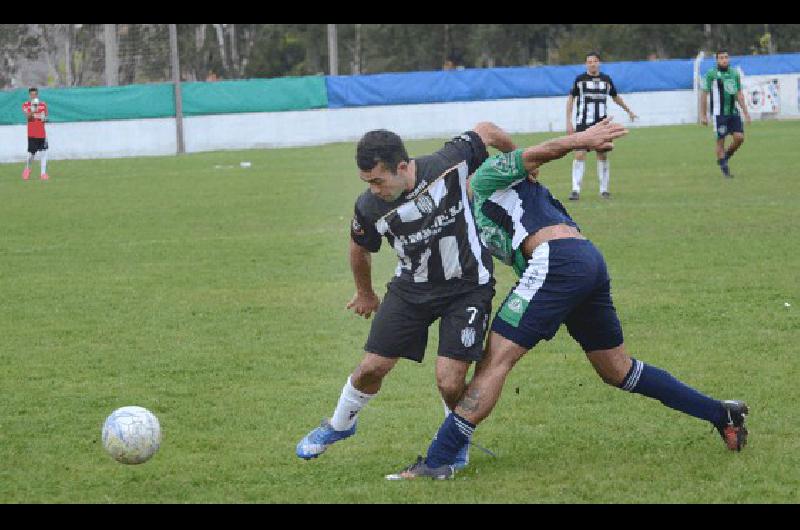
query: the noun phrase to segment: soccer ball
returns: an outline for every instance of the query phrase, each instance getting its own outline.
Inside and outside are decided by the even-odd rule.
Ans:
[[[150,459],[159,449],[161,438],[160,424],[156,416],[145,408],[138,406],[127,406],[115,409],[106,419],[102,428],[102,442],[105,449],[116,461],[126,464],[138,464],[143,463]]]

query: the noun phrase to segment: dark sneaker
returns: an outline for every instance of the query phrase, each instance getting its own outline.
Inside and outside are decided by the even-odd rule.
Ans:
[[[579,200],[579,192],[574,191],[573,190],[569,196],[569,200]]]
[[[718,161],[721,170],[724,177],[728,178],[732,178],[733,176],[730,172],[730,170],[728,164],[728,160],[727,158],[723,158]]]
[[[398,473],[386,475],[386,480],[407,480],[422,477],[427,477],[436,480],[444,480],[453,478],[455,473],[453,465],[445,465],[434,468],[428,466],[422,456],[418,456],[417,461],[405,469]]]
[[[605,199],[609,199],[611,198],[611,194],[608,192],[602,192],[601,195],[601,197]]]
[[[734,451],[740,451],[746,445],[747,441],[748,432],[745,426],[745,420],[749,410],[747,405],[743,401],[727,400],[721,402],[727,413],[727,423],[716,427],[728,449]]]

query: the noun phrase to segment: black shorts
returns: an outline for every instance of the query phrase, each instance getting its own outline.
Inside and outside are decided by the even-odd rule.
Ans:
[[[46,138],[36,138],[28,137],[28,153],[34,154],[38,151],[43,151],[48,149],[48,144]]]
[[[736,132],[740,133],[744,132],[742,121],[740,115],[731,115],[727,116],[721,115],[713,116],[715,130],[717,139],[721,139]]]
[[[374,317],[364,351],[391,358],[403,357],[419,362],[423,360],[428,338],[428,328],[439,318],[439,338],[438,355],[462,361],[478,361],[482,358],[489,317],[491,313],[491,302],[495,291],[493,285],[479,286],[469,291],[423,303],[413,303],[395,293],[390,286]]]

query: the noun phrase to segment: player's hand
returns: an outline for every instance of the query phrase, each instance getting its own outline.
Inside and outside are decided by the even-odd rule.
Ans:
[[[749,114],[748,113],[745,117],[746,123],[749,124],[750,124],[752,120]]]
[[[636,120],[638,117],[639,116],[632,112],[629,112],[629,115],[630,119],[632,122]]]
[[[527,177],[530,182],[534,183],[538,182],[538,180],[539,168],[537,167],[535,168],[534,168],[528,172],[528,177]]]
[[[566,131],[567,135],[570,135],[574,133],[575,131],[574,127],[571,122],[568,122],[567,124]]]
[[[367,319],[369,319],[372,313],[376,312],[380,304],[380,298],[373,292],[366,293],[356,292],[351,301],[347,304],[346,309],[352,309],[357,315],[362,316]]]
[[[613,140],[621,137],[629,132],[624,126],[613,122],[611,117],[607,117],[596,124],[588,128],[580,134],[582,135],[582,140],[581,144],[588,149],[603,151],[609,151],[613,149]]]
[[[704,126],[708,124],[708,120],[707,116],[701,116],[700,119],[701,125],[705,125]]]

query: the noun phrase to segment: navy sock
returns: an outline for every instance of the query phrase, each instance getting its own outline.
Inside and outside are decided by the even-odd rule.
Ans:
[[[633,365],[620,386],[623,390],[644,395],[659,400],[666,406],[704,420],[711,422],[715,426],[727,424],[727,415],[721,402],[705,395],[683,383],[664,370],[644,363],[632,358]]]
[[[471,437],[476,426],[454,412],[448,415],[439,429],[436,436],[429,446],[426,459],[426,462],[429,467],[439,467],[446,464],[453,465],[460,450],[469,443]]]

